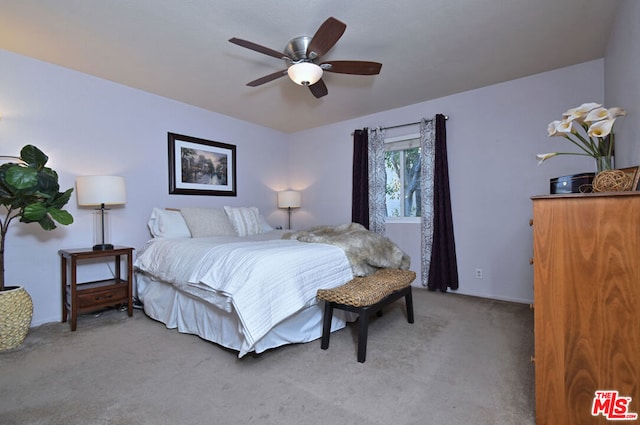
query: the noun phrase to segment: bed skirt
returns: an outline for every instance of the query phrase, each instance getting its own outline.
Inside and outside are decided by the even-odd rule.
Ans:
[[[170,329],[176,329],[182,333],[193,334],[232,350],[238,351],[238,358],[250,352],[260,353],[269,349],[292,343],[304,343],[318,339],[322,336],[323,303],[313,304],[301,310],[274,327],[250,348],[242,334],[239,318],[234,313],[222,310],[209,302],[168,283],[156,280],[145,274],[135,273],[138,299],[143,303],[144,313],[155,320],[162,322]],[[336,311],[331,324],[331,332],[344,328],[347,321],[353,321],[357,316],[348,312]]]

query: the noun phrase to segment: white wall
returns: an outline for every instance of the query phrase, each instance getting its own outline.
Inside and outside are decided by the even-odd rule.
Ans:
[[[268,129],[55,66],[0,50],[0,155],[18,155],[21,147],[27,144],[35,144],[50,157],[49,165],[59,173],[62,190],[74,186],[76,175],[99,174],[123,175],[126,179],[128,197],[126,206],[112,210],[112,242],[140,249],[149,237],[146,222],[152,207],[192,206],[257,205],[273,225],[283,225],[286,216],[275,207],[275,191],[287,188],[287,135]],[[60,320],[61,304],[58,249],[85,247],[93,245],[91,209],[78,209],[74,195],[67,207],[76,221],[68,227],[62,226],[51,232],[42,231],[38,225],[14,222],[10,228],[6,245],[6,280],[9,285],[23,285],[32,296],[34,303],[33,325]],[[168,195],[168,152],[167,131],[237,145],[237,197]],[[107,279],[111,272],[104,264],[95,274]]]
[[[603,59],[578,65],[336,124],[293,134],[290,146],[291,185],[302,190],[303,206],[295,215],[295,225],[303,227],[325,223],[333,224],[350,221],[351,215],[351,166],[353,151],[352,130],[364,127],[389,126],[411,122],[440,113],[448,115],[447,137],[452,203],[460,282],[460,293],[525,302],[532,301],[532,269],[528,262],[532,252],[531,230],[527,222],[531,216],[530,196],[549,193],[549,179],[557,176],[594,171],[595,165],[591,159],[574,156],[557,157],[539,166],[534,156],[538,153],[572,149],[565,140],[547,138],[547,123],[559,118],[566,109],[588,101],[603,102],[604,68]],[[418,224],[395,224],[387,226],[387,234],[412,256],[412,269],[419,273],[420,242]],[[387,132],[389,136],[402,132],[416,132],[417,126]],[[475,268],[483,268],[484,279],[475,279]]]
[[[624,108],[628,113],[627,117],[617,120],[615,125],[616,141],[616,165],[620,167],[636,166],[640,164],[640,29],[640,3],[636,0],[623,0],[619,2],[616,18],[611,36],[609,40],[605,60],[605,83],[606,103],[608,107],[617,106]]]
[[[128,204],[112,211],[113,242],[140,248],[148,238],[146,221],[152,206],[188,206],[257,205],[273,225],[283,225],[287,217],[275,207],[275,191],[290,188],[302,190],[302,208],[294,211],[293,224],[296,228],[351,221],[351,196],[352,131],[357,128],[402,124],[441,113],[451,116],[447,124],[452,197],[461,293],[526,302],[532,301],[531,232],[529,225],[532,195],[547,193],[549,178],[593,170],[592,160],[578,157],[559,157],[538,166],[534,154],[568,148],[565,141],[546,138],[546,125],[570,107],[589,101],[603,102],[605,81],[608,105],[625,107],[630,115],[616,124],[618,137],[616,161],[621,166],[640,164],[639,125],[640,80],[635,70],[640,69],[639,4],[634,0],[622,0],[605,61],[599,60],[311,130],[288,135],[0,50],[0,154],[17,154],[22,145],[33,143],[50,156],[50,166],[59,172],[62,189],[73,187],[77,174],[121,174],[127,178]],[[59,261],[56,250],[92,245],[91,211],[77,208],[74,197],[68,206],[76,223],[47,233],[36,224],[14,224],[9,232],[6,256],[7,281],[25,286],[35,300],[34,325],[60,319]],[[168,195],[167,131],[238,145],[238,194],[236,198]],[[413,257],[413,268],[419,273],[420,248],[416,225],[388,225],[388,234]],[[485,279],[474,279],[474,269],[483,267]],[[414,132],[409,126],[401,131]]]

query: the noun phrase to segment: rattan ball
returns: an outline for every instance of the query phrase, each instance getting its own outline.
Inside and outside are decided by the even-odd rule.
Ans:
[[[611,192],[626,191],[630,190],[632,183],[632,178],[627,174],[621,170],[607,170],[601,172],[596,175],[592,183],[593,191],[596,192]]]

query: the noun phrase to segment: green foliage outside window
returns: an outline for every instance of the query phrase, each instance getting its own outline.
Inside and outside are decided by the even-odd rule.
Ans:
[[[421,213],[420,180],[421,165],[420,164],[420,147],[414,147],[409,149],[399,150],[388,150],[385,154],[386,178],[386,191],[387,217],[420,217]]]

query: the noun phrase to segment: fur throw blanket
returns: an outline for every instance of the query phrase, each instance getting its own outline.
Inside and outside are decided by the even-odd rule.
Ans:
[[[334,226],[320,226],[283,235],[283,239],[292,239],[304,242],[323,243],[335,245],[343,249],[351,265],[354,276],[368,276],[380,268],[410,269],[410,257],[388,238],[377,233],[369,231],[362,225],[355,223]]]

